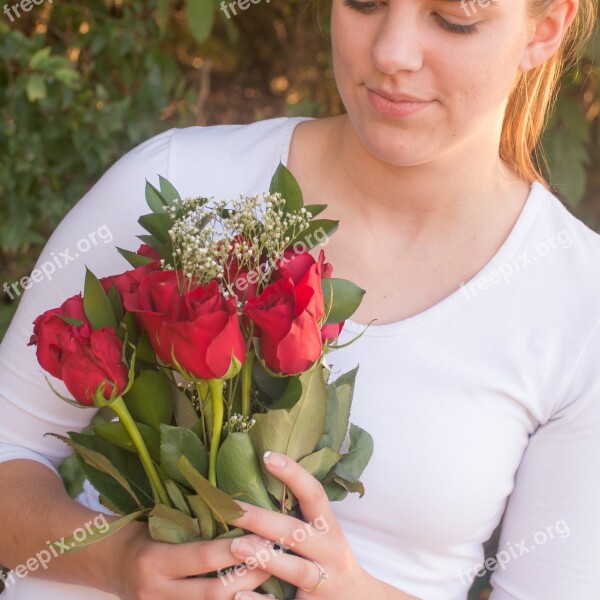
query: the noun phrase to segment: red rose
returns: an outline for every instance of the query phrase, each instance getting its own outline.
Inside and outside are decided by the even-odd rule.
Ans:
[[[149,334],[150,341],[157,355],[163,363],[170,365],[177,363],[196,378],[205,379],[221,378],[228,372],[233,355],[243,364],[245,357],[245,342],[240,329],[235,297],[225,300],[216,281],[195,288],[182,296],[178,287],[183,274],[179,271],[154,272],[142,280],[137,293],[125,295],[125,308],[136,314]]]
[[[36,356],[41,366],[54,377],[60,378],[63,363],[69,354],[77,349],[91,334],[91,327],[85,315],[82,296],[79,294],[68,299],[58,308],[49,310],[36,318],[34,322],[34,331],[28,345],[37,345]],[[71,325],[60,317],[62,316],[84,322],[79,326]]]
[[[128,370],[122,359],[123,346],[116,333],[112,328],[104,327],[91,333],[88,343],[79,345],[66,359],[62,367],[61,377],[69,391],[78,402],[85,405],[94,405],[94,393],[102,384],[102,394],[108,400],[116,389],[115,395],[119,396],[128,384]]]
[[[230,369],[233,355],[243,364],[245,358],[245,341],[240,329],[236,298],[225,299],[222,294],[215,280],[206,285],[197,287],[185,295],[183,305],[177,318],[166,318],[157,331],[158,344],[161,349],[168,352],[169,360],[164,361],[171,365],[176,361],[182,368],[196,378],[205,379],[219,379],[224,377]]]
[[[321,329],[322,341],[324,345],[327,340],[334,341],[338,338],[343,328],[345,321],[341,321],[343,322],[332,324],[328,324],[324,325]]]
[[[249,317],[258,325],[262,356],[266,364],[272,371],[289,375],[305,371],[318,359],[322,351],[322,338],[317,315],[322,313],[322,300],[320,262],[312,266],[295,286],[291,277],[279,280],[267,286],[260,296],[249,300],[244,310]]]
[[[183,301],[178,287],[183,276],[181,271],[155,271],[143,278],[138,287],[137,291],[125,294],[123,301],[125,310],[135,313],[140,323],[148,333],[152,345],[159,358],[166,364],[171,364],[171,356],[169,351],[161,346],[157,336],[159,327],[167,320],[176,319],[179,314]]]
[[[325,256],[321,249],[317,262],[308,251],[297,252],[290,247],[285,250],[283,258],[277,262],[277,268],[271,280],[276,281],[287,278],[291,279],[296,287],[299,285],[313,292],[310,302],[307,308],[315,317],[318,320],[322,319],[325,311],[324,300],[321,283],[321,279],[325,277],[330,277],[331,273],[331,265],[324,263]]]
[[[107,294],[114,284],[123,303],[125,294],[131,294],[136,292],[142,280],[151,273],[156,271],[159,266],[159,262],[154,262],[136,268],[117,275],[106,277],[99,280]]]
[[[158,251],[154,248],[146,244],[141,244],[136,253],[136,254],[150,258],[154,259],[154,261],[160,261],[160,255]]]

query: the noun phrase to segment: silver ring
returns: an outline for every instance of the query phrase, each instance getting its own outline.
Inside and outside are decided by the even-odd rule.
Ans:
[[[316,561],[311,561],[316,565],[319,571],[319,580],[317,584],[313,587],[309,588],[304,588],[299,585],[300,589],[306,592],[312,592],[319,588],[323,583],[323,582],[329,578],[327,571]]]

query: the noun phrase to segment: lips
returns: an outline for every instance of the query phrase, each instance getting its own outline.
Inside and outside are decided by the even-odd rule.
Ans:
[[[430,100],[425,100],[415,96],[405,93],[399,93],[382,90],[376,90],[366,87],[368,100],[372,109],[382,116],[395,119],[409,116],[429,107],[433,105],[434,101]]]
[[[376,88],[372,88],[366,87],[369,91],[376,94],[389,101],[394,102],[401,102],[418,103],[429,102],[429,100],[405,93],[388,91]]]

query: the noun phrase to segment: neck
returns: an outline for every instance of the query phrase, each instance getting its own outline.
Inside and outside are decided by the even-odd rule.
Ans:
[[[347,116],[343,116],[336,122],[334,135],[330,137],[331,149],[328,155],[337,157],[330,167],[329,175],[344,197],[344,220],[352,219],[375,232],[401,233],[406,238],[417,242],[461,236],[481,229],[482,225],[512,210],[520,211],[523,198],[515,198],[515,189],[524,189],[524,183],[515,177],[498,157],[500,126],[493,132],[479,132],[478,136],[468,140],[459,148],[455,148],[433,160],[416,165],[398,166],[390,165],[372,154],[363,144]]]

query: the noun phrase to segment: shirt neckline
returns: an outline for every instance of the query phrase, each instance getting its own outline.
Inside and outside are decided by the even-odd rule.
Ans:
[[[486,276],[500,263],[511,256],[518,247],[531,225],[542,203],[542,200],[547,192],[546,188],[538,181],[533,181],[530,187],[530,191],[525,203],[511,231],[499,249],[483,268],[463,285],[468,286],[479,279]],[[364,336],[390,336],[416,329],[455,310],[467,300],[468,296],[461,287],[434,305],[417,314],[395,322],[379,325],[373,324],[364,332]],[[288,120],[283,142],[281,157],[282,163],[287,166],[292,137],[296,127],[300,122],[313,119],[311,117],[293,117]],[[366,329],[366,324],[358,323],[349,318],[344,325],[344,330],[353,333],[361,333]]]

